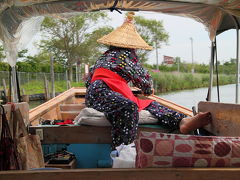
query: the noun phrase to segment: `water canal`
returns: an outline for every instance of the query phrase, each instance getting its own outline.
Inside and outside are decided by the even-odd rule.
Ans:
[[[167,93],[157,95],[159,96],[166,99],[178,104],[186,107],[191,109],[193,105],[194,106],[197,106],[198,102],[201,101],[205,101],[205,100],[207,96],[208,88],[196,88],[198,89],[185,90]],[[220,98],[221,102],[228,103],[235,103],[235,84],[230,84],[228,85],[220,86]],[[30,108],[33,108],[45,102],[42,100],[40,101],[32,101],[28,104],[30,104]],[[217,102],[217,88],[215,87],[213,87],[212,100],[213,102]]]

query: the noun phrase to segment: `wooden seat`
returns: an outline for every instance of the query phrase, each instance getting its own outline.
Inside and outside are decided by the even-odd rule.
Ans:
[[[81,112],[79,111],[60,111],[62,121],[63,120],[67,120],[68,119],[72,120]]]
[[[36,134],[36,130],[38,129],[42,129],[43,136],[42,143],[43,144],[109,144],[112,142],[111,133],[111,127],[89,126],[81,125],[83,126],[45,126],[47,127],[41,126],[43,127],[33,126],[29,127],[29,132],[32,134]],[[155,132],[166,132],[170,131],[168,129],[158,128],[143,127],[139,127],[138,132],[142,131]]]
[[[59,105],[60,109],[60,111],[80,111],[84,108],[86,107],[84,103],[80,103],[82,104],[61,104]]]
[[[84,103],[80,103],[82,104],[60,104],[59,106],[61,117],[62,120],[73,119],[79,114],[82,109],[86,107]]]
[[[212,118],[213,119],[211,124],[205,127],[205,129],[217,136],[240,136],[240,105],[238,104],[218,103],[201,101],[198,105],[198,112],[211,112]]]

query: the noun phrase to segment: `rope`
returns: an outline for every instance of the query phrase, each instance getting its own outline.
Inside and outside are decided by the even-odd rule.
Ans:
[[[11,82],[12,76],[12,72],[11,74],[12,70],[12,69],[10,65],[9,66],[9,90],[8,95],[9,99],[6,101],[11,102],[12,102],[12,80]]]
[[[19,102],[22,102],[20,90],[19,77],[18,79],[17,67],[14,69],[16,69],[15,74],[16,72],[16,76],[17,90],[17,94]]]
[[[117,5],[119,0],[115,0],[115,1],[112,7],[108,9],[112,12],[115,10],[121,14],[123,13],[118,9],[116,8],[116,4]]]

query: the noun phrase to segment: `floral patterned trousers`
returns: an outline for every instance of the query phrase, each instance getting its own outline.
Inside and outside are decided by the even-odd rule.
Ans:
[[[99,111],[104,113],[106,117],[112,125],[112,129],[111,133],[112,137],[112,149],[122,144],[128,144],[132,143],[135,139],[137,134],[138,123],[139,117],[138,108],[136,104],[132,101],[124,97],[119,93],[113,91],[101,80],[97,80],[90,84],[87,90],[86,99],[86,105]],[[148,106],[144,109],[147,110],[153,115],[158,118],[158,124],[162,125],[170,129],[178,129],[180,121],[186,116],[182,114],[163,106],[158,103],[154,101]]]

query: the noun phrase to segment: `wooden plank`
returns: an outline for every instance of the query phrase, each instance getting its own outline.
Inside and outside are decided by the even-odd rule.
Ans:
[[[209,102],[205,102],[201,101],[198,105],[198,111],[201,112],[207,112],[207,111],[211,112],[211,113],[213,120],[211,124],[204,128],[216,135],[225,136],[240,136],[240,130],[239,132],[240,126],[240,105],[238,104],[219,103]]]
[[[162,105],[169,108],[181,113],[182,113],[188,116],[193,116],[192,110],[189,109],[183,106],[177,104],[168,100],[162,98],[155,95],[150,95],[152,96],[148,96],[148,98],[154,100],[158,102]]]
[[[69,143],[84,143],[88,144],[95,143],[103,144],[110,143],[111,141],[110,131],[111,127],[100,127],[84,126],[63,126],[59,127],[30,127],[30,132],[31,134],[35,134],[35,129],[43,129],[43,139],[42,143],[44,144],[48,144]]]
[[[61,117],[62,120],[66,120],[71,119],[69,120],[74,120],[76,116],[81,112],[79,111],[60,111]]]
[[[75,159],[73,159],[70,163],[66,164],[53,164],[45,163],[45,167],[48,168],[54,168],[69,169],[76,169],[77,167],[77,160]]]
[[[36,121],[37,120],[44,115],[61,104],[68,103],[73,103],[72,100],[72,99],[76,93],[83,94],[85,94],[86,90],[86,88],[71,88],[63,93],[48,101],[35,108],[31,109],[29,112],[29,118],[30,122]],[[32,124],[37,124],[35,123],[34,123]]]
[[[42,117],[48,117],[48,118],[49,119],[53,119],[49,117],[58,117],[59,120],[59,114],[58,106],[62,104],[72,104],[81,103],[85,100],[82,98],[75,98],[76,95],[84,95],[86,92],[86,88],[71,88],[58,96],[39,106],[35,108],[30,110],[29,114],[30,120],[30,122],[34,125],[38,124],[38,119]],[[192,116],[192,111],[189,109],[164,99],[154,95],[146,97],[140,95],[140,97],[145,98],[156,100],[156,101],[165,106],[172,109],[185,114],[189,116]],[[137,88],[132,88],[133,92],[137,90]],[[58,110],[54,110],[54,109],[56,109]],[[55,114],[58,113],[58,115]]]
[[[86,107],[85,104],[81,103],[82,104],[61,104],[60,106],[60,110],[63,111],[78,111],[78,112],[82,110],[82,109]]]
[[[44,90],[45,94],[44,92],[45,96],[46,101],[47,100],[52,99],[50,97],[49,88],[49,84],[45,74],[44,75]]]
[[[28,110],[29,112],[29,107],[28,103],[24,102],[20,102],[22,103],[14,103],[15,107],[15,108],[19,108],[20,111],[23,117],[24,123],[27,125],[29,122],[29,115]],[[11,134],[12,136],[13,126],[12,118],[10,118],[11,114],[11,104],[7,104],[2,106],[4,107],[6,114],[6,116],[9,122],[10,132],[11,130]],[[0,135],[2,131],[2,121],[0,117]]]
[[[31,134],[35,134],[36,129],[43,129],[43,138],[42,143],[45,144],[58,144],[67,143],[72,144],[76,143],[95,144],[110,144],[112,139],[111,136],[111,127],[107,127],[87,126],[58,126],[56,127],[30,127],[30,132]],[[167,132],[169,130],[163,129],[152,128],[144,127],[139,127],[138,132],[141,131]]]
[[[19,108],[19,109],[22,114],[25,124],[28,124],[29,122],[29,104],[26,102],[22,102],[20,103],[14,103],[15,108]],[[7,105],[3,105],[5,109],[5,110],[7,113],[7,117],[8,121],[10,119],[11,111],[11,104],[5,104]]]
[[[80,104],[85,103],[85,98],[74,98],[73,103],[78,104]]]
[[[98,168],[100,169],[80,169],[60,170],[28,171],[0,171],[0,178],[4,180],[20,180],[18,179],[27,180],[51,180],[55,179],[60,180],[221,180],[239,180],[240,174],[240,168],[163,168],[125,169]]]

